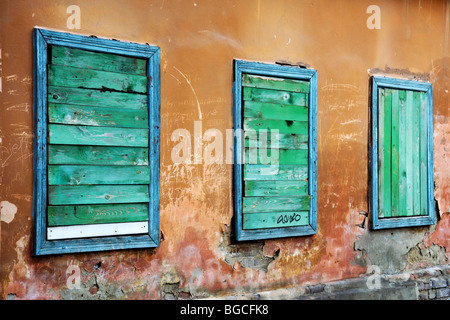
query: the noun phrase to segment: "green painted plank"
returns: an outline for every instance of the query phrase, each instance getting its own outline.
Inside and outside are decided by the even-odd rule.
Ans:
[[[398,212],[398,216],[407,216],[406,208],[407,194],[406,169],[406,152],[407,148],[406,131],[406,90],[399,90],[399,102],[398,106],[399,110],[399,170],[399,183]]]
[[[245,148],[244,154],[245,164],[267,164],[294,165],[294,164],[301,165],[308,165],[308,150],[297,150],[275,149],[249,148]]]
[[[245,181],[244,184],[245,196],[249,197],[254,196],[297,196],[308,195],[308,181],[303,181],[292,181]]]
[[[278,90],[298,92],[305,93],[309,93],[309,82],[305,81],[295,80],[290,79],[269,77],[257,75],[243,74],[242,77],[242,86],[248,87],[252,87]]]
[[[284,91],[246,87],[243,87],[243,99],[245,100],[262,102],[282,104],[301,106],[308,106],[308,95],[304,93],[300,93]]]
[[[414,91],[413,96],[414,101],[413,102],[413,144],[411,145],[413,161],[413,199],[413,215],[416,216],[420,215],[420,109],[421,103],[420,92]]]
[[[136,165],[145,166],[149,165],[148,148],[122,147],[87,146],[67,145],[58,145],[48,144],[48,162],[50,165],[55,164],[59,164],[78,165],[82,164],[91,165]]]
[[[378,89],[378,190],[379,194],[378,199],[378,205],[379,209],[378,216],[379,218],[383,218],[385,209],[384,202],[384,173],[385,169],[384,156],[384,136],[385,106],[385,89]]]
[[[48,165],[48,185],[75,185],[118,184],[146,184],[150,183],[150,171],[149,166],[114,166],[70,165]]]
[[[303,166],[297,165],[244,165],[243,174],[245,180],[268,180],[272,181],[277,180],[308,180],[308,166],[302,165]]]
[[[295,212],[280,212],[258,213],[247,213],[243,215],[243,229],[249,230],[256,229],[274,228],[285,227],[302,226],[309,225],[309,211],[297,211]]]
[[[145,110],[135,110],[111,108],[81,106],[49,103],[48,108],[49,123],[98,126],[113,126],[135,128],[149,128],[148,117],[148,112]]]
[[[147,93],[147,77],[136,75],[127,75],[118,73],[75,68],[50,65],[48,67],[48,84],[54,86],[61,86],[75,88],[82,88],[108,90],[116,90],[121,92],[134,93],[139,93],[143,94]]]
[[[149,130],[145,129],[126,128],[104,127],[82,126],[53,124],[49,124],[49,139],[51,144],[87,145],[133,146],[140,147],[148,147]]]
[[[308,108],[296,106],[271,103],[267,103],[251,101],[244,101],[244,117],[249,118],[256,118],[282,120],[287,120],[308,121]]]
[[[148,110],[148,97],[145,95],[130,93],[116,92],[79,88],[70,88],[55,86],[48,86],[48,103],[58,103],[79,105],[88,106],[117,108],[139,110]]]
[[[48,227],[59,226],[92,224],[114,223],[148,221],[148,203],[132,203],[128,204],[117,204],[95,205],[63,206],[48,206]]]
[[[413,95],[413,91],[410,90],[406,92],[406,157],[406,215],[411,216],[414,214],[413,209],[413,177],[414,173],[413,168],[413,154],[414,138],[413,131],[417,130],[413,125],[413,103],[414,99]]]
[[[244,118],[244,131],[253,130],[257,131],[262,130],[268,130],[268,136],[270,136],[269,130],[278,130],[279,133],[297,134],[304,135],[308,135],[308,121],[277,120],[272,120],[249,118]]]
[[[427,152],[428,137],[427,122],[428,124],[427,101],[427,95],[425,92],[421,92],[420,97],[420,136],[420,156],[419,160],[420,168],[420,215],[428,215],[428,198],[427,185],[428,181],[427,174],[427,158],[428,150]]]
[[[88,204],[126,203],[149,202],[149,185],[110,185],[88,186],[48,186],[48,197],[49,205],[65,205]]]
[[[383,165],[383,185],[381,189],[380,196],[383,197],[383,217],[391,217],[391,196],[392,192],[391,179],[392,179],[391,174],[391,157],[392,151],[391,146],[392,124],[392,89],[385,89],[384,110],[384,116],[383,143],[383,154],[384,158],[382,159]]]
[[[271,148],[273,142],[274,148],[283,149],[295,149],[308,150],[308,135],[286,134],[281,133],[277,134],[273,133],[266,134],[266,138],[260,138],[254,135],[250,135],[246,137],[244,143],[245,147],[264,148]]]
[[[391,187],[392,196],[391,211],[392,217],[397,217],[399,214],[399,90],[393,90],[392,95],[392,128],[391,147],[392,167],[391,172],[392,176]]]
[[[310,209],[310,195],[294,197],[280,197],[282,196],[274,197],[243,197],[243,213],[253,213],[274,212],[297,211],[305,211]]]
[[[51,55],[51,64],[55,65],[72,67],[96,70],[120,73],[128,74],[141,75],[145,76],[147,65],[146,60],[114,54],[96,52],[73,48],[58,46],[52,46]]]

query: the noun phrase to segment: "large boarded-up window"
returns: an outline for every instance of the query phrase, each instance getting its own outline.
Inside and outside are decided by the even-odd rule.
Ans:
[[[34,89],[35,142],[34,165],[35,179],[34,188],[35,250],[37,255],[47,254],[158,246],[159,232],[159,49],[155,47],[34,29],[35,66]]]
[[[235,61],[234,104],[235,153],[234,174],[234,199],[236,235],[237,240],[248,240],[309,235],[316,234],[316,71],[294,67],[243,61]]]
[[[381,77],[373,77],[372,108],[373,125],[372,130],[372,227],[376,229],[434,224],[434,217],[432,134],[432,89],[431,84],[422,82],[393,79]]]

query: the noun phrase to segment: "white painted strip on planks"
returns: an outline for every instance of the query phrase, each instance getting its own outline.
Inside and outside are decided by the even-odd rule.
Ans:
[[[47,228],[47,240],[69,239],[80,238],[120,235],[141,234],[148,232],[148,220],[143,222],[112,223],[106,224],[100,224],[80,225],[51,227]]]

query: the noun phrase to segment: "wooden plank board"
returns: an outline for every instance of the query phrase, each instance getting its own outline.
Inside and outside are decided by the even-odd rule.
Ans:
[[[384,89],[378,89],[378,193],[379,191],[378,200],[378,206],[379,208],[378,217],[383,219],[385,210],[384,205],[384,165],[385,167],[384,158],[384,132],[385,110],[384,112],[385,104],[385,93]]]
[[[275,134],[274,131],[266,134],[266,139],[262,138],[261,135],[259,137],[255,135],[249,135],[245,137],[244,144],[245,147],[262,148],[271,148],[273,143],[275,148],[276,147],[279,149],[295,149],[308,150],[308,135],[288,134],[281,133]]]
[[[260,130],[267,130],[267,135],[270,136],[270,130],[278,130],[279,133],[306,135],[308,134],[308,121],[277,120],[272,120],[252,118],[244,118],[243,125],[245,131],[254,130],[258,132]]]
[[[391,194],[392,190],[391,181],[392,177],[391,176],[391,157],[392,151],[391,147],[392,123],[392,89],[385,89],[384,108],[384,113],[382,116],[384,117],[383,140],[382,142],[383,146],[383,185],[380,185],[380,196],[383,197],[383,217],[391,217]]]
[[[126,223],[116,223],[97,225],[99,224],[72,226],[67,226],[51,227],[47,228],[47,239],[51,240],[85,238],[96,237],[113,236],[137,234],[143,234],[148,233],[148,222],[128,222]]]
[[[145,59],[140,59],[121,55],[97,52],[61,46],[51,46],[51,64],[55,65],[72,67],[96,70],[129,74],[141,75],[146,76],[147,63]]]
[[[127,75],[118,73],[75,68],[60,66],[48,65],[48,84],[52,86],[61,86],[75,88],[83,88],[105,90],[114,90],[122,92],[143,94],[147,93],[148,89],[147,77],[136,75]]]
[[[245,197],[260,196],[297,196],[308,195],[308,181],[297,180],[289,181],[248,181],[248,180],[244,182]]]
[[[310,209],[310,195],[305,196],[291,197],[280,197],[282,196],[274,197],[243,197],[243,213],[253,213],[274,212],[297,211],[306,211]]]
[[[284,227],[303,226],[309,224],[309,211],[297,211],[295,212],[280,212],[258,213],[247,213],[243,215],[243,228],[249,230],[256,229],[275,228]]]
[[[413,144],[411,145],[413,161],[413,180],[413,216],[420,216],[420,111],[421,103],[420,92],[414,90],[413,97],[414,95],[413,108]]]
[[[98,145],[121,146],[148,147],[149,131],[146,129],[127,128],[105,127],[83,126],[53,124],[49,124],[49,142],[52,144],[87,145]]]
[[[308,95],[304,93],[300,93],[284,91],[246,87],[243,87],[243,99],[246,100],[262,102],[282,104],[301,106],[308,106]]]
[[[49,205],[94,204],[119,203],[128,203],[149,202],[149,185],[99,185],[95,186],[87,185],[81,186],[48,186],[48,197]]]
[[[257,75],[243,74],[242,77],[242,86],[247,87],[252,87],[270,89],[289,91],[305,93],[309,93],[309,81],[304,81],[281,78],[269,77]]]
[[[107,91],[79,88],[69,88],[57,86],[48,86],[48,103],[59,103],[79,105],[87,106],[119,108],[125,109],[142,110],[147,110],[148,102],[148,97],[145,95],[130,93]]]
[[[48,185],[94,185],[117,184],[146,184],[150,183],[150,170],[149,166],[106,166],[84,165],[48,165]]]
[[[277,180],[308,180],[308,166],[290,165],[244,165],[243,173],[244,175],[244,180],[268,180],[272,181]]]
[[[413,128],[413,103],[414,99],[413,95],[413,91],[409,90],[406,93],[406,140],[406,147],[405,145],[406,153],[406,216],[410,216],[414,215],[413,208],[414,199],[413,198],[413,177],[414,173],[413,168],[413,154],[414,138],[413,131],[418,129]]]
[[[63,206],[49,206],[47,211],[48,217],[48,226],[80,225],[91,224],[116,223],[123,222],[148,221],[148,203],[134,203],[129,204],[118,204],[96,205]]]
[[[296,150],[274,149],[250,148],[245,148],[244,153],[244,158],[245,164],[264,164],[297,165],[308,165],[308,150]]]
[[[60,104],[48,103],[48,114],[50,123],[68,124],[77,125],[104,126],[113,126],[135,128],[149,128],[148,117],[148,112],[145,110],[135,110],[111,108]]]
[[[50,144],[48,147],[48,162],[50,165],[55,164],[59,164],[78,165],[82,164],[91,165],[134,165],[145,166],[149,165],[148,148],[126,147],[85,146],[69,145],[56,145]]]
[[[398,216],[406,216],[406,198],[407,193],[406,172],[406,154],[407,150],[406,129],[406,90],[399,90],[399,101],[398,105],[399,111],[399,168],[399,183],[398,212]]]
[[[420,134],[420,156],[419,160],[420,170],[420,215],[428,215],[428,176],[427,178],[428,172],[427,168],[428,166],[428,156],[427,158],[428,150],[428,130],[427,126],[428,122],[427,101],[427,95],[425,92],[421,92],[420,97],[420,128],[419,126]]]
[[[391,213],[392,217],[395,217],[399,215],[399,90],[393,90],[392,95],[392,125],[391,148],[391,154],[392,160],[391,164],[392,168],[391,170],[392,180],[391,179],[392,191],[391,189],[392,194]]]
[[[285,105],[273,103],[267,103],[251,101],[245,101],[243,110],[244,112],[243,116],[247,118],[276,119],[274,120],[287,120],[308,121],[308,108],[290,105]]]

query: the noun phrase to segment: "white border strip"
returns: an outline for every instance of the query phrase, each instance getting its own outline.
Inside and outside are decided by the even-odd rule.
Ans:
[[[112,236],[135,234],[141,234],[148,233],[148,220],[143,222],[114,223],[104,224],[76,225],[72,226],[47,227],[47,239],[50,240],[64,239],[85,238],[89,237]]]

